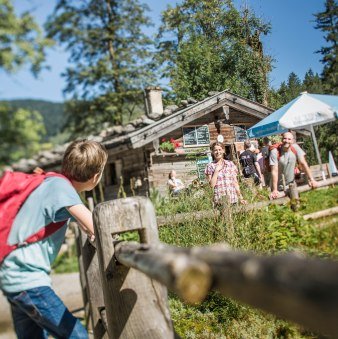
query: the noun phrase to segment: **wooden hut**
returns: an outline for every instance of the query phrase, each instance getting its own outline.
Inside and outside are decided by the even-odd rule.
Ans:
[[[157,87],[151,87],[146,90],[146,105],[147,114],[124,126],[116,126],[108,128],[94,138],[103,143],[108,150],[109,156],[104,175],[105,198],[110,200],[123,195],[123,191],[128,195],[147,195],[152,189],[156,190],[162,195],[167,194],[167,184],[169,172],[174,169],[185,184],[190,184],[194,179],[203,180],[204,169],[210,158],[210,144],[217,140],[222,140],[226,147],[226,152],[230,158],[236,160],[237,153],[243,148],[243,141],[247,138],[246,129],[252,126],[272,112],[270,108],[239,96],[228,91],[210,93],[210,97],[198,102],[192,99],[182,101],[183,107],[171,106],[163,109],[161,93],[161,89]],[[12,167],[17,170],[29,171],[36,166],[49,170],[57,170],[61,162],[62,154],[65,147],[60,147],[56,150],[42,153],[33,159],[23,160]],[[164,147],[171,139],[176,147],[169,150]]]

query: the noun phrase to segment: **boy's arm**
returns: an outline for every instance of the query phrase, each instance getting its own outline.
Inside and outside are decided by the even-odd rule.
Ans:
[[[94,231],[92,213],[86,206],[82,204],[77,204],[79,205],[74,205],[67,208],[71,215],[76,219],[80,226],[83,230],[88,236],[91,241],[95,240]]]

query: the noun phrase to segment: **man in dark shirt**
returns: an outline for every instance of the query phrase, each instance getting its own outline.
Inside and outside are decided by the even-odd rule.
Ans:
[[[240,161],[242,168],[242,172],[245,178],[253,177],[255,184],[258,185],[261,183],[261,178],[262,176],[259,164],[256,155],[249,149],[253,148],[250,141],[248,140],[244,142],[244,147],[245,151],[240,154]]]

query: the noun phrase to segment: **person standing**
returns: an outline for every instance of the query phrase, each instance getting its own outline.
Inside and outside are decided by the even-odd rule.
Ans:
[[[248,140],[244,142],[244,147],[245,151],[240,154],[239,158],[242,169],[243,176],[246,178],[250,178],[251,176],[254,180],[254,184],[259,185],[260,184],[262,180],[262,176],[259,163],[258,162],[256,154],[251,151],[252,148],[254,151],[254,148],[249,140]]]
[[[305,153],[298,144],[294,143],[294,138],[292,132],[287,132],[282,135],[282,143],[276,145],[276,147],[270,146],[269,162],[271,169],[271,192],[270,196],[273,200],[279,197],[278,192],[284,191],[287,186],[295,181],[295,168],[298,163],[302,167],[306,174],[308,179],[308,184],[313,188],[318,187],[318,183],[313,177],[310,169],[305,158]]]
[[[31,193],[23,204],[15,218],[7,241],[9,245],[21,243],[23,244],[7,255],[0,266],[0,287],[10,304],[15,331],[19,339],[44,338],[51,336],[58,338],[88,338],[87,331],[77,318],[75,318],[56,294],[52,288],[50,274],[52,264],[56,258],[65,237],[66,230],[70,220],[76,220],[91,242],[95,240],[92,213],[83,205],[78,193],[91,190],[99,183],[107,160],[107,153],[104,147],[95,141],[85,140],[80,140],[72,143],[67,148],[62,161],[62,176],[46,177],[42,183]],[[42,240],[24,245],[24,241],[51,223],[62,223],[59,229]],[[41,169],[36,169],[35,173],[41,173]]]
[[[240,191],[239,185],[237,179],[238,172],[237,168],[233,162],[229,160],[224,159],[225,150],[223,144],[216,142],[211,145],[211,149],[213,161],[206,166],[205,173],[207,178],[210,185],[213,189],[214,196],[213,198],[215,206],[222,206],[222,203],[227,203],[234,204],[238,203],[238,201],[242,204],[247,204],[246,200],[244,200],[242,195]]]

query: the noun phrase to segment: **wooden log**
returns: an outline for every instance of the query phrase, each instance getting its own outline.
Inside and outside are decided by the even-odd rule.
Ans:
[[[318,181],[318,187],[323,187],[337,184],[338,182],[338,177],[334,177],[330,178],[326,179],[328,180]],[[305,192],[306,191],[310,191],[312,188],[310,186],[306,185],[302,186],[299,186],[297,189],[299,193]]]
[[[103,291],[106,310],[109,338],[174,338],[174,334],[167,301],[167,290],[164,286],[148,277],[135,269],[126,267],[117,263],[114,257],[115,250],[113,244],[112,235],[138,229],[141,241],[154,244],[159,243],[155,212],[150,200],[144,197],[135,197],[133,198],[119,199],[102,203],[96,206],[93,215],[96,237],[97,249],[99,260]]]
[[[321,218],[326,217],[333,215],[338,214],[338,206],[335,206],[335,207],[323,210],[308,214],[304,215],[303,218],[305,220],[313,220]]]
[[[212,288],[227,296],[272,313],[278,316],[298,323],[309,329],[337,338],[338,330],[338,263],[334,261],[308,258],[295,254],[290,254],[274,256],[258,256],[251,253],[232,251],[227,247],[219,246],[195,248],[190,251],[193,255],[209,264],[212,270],[214,279]]]
[[[211,284],[211,272],[208,265],[201,261],[184,253],[176,252],[174,248],[164,244],[152,245],[148,245],[131,242],[120,242],[115,247],[115,256],[119,262],[126,266],[135,268],[146,274],[151,278],[160,282],[176,293],[185,301],[192,304],[200,302],[204,299],[209,291]]]

